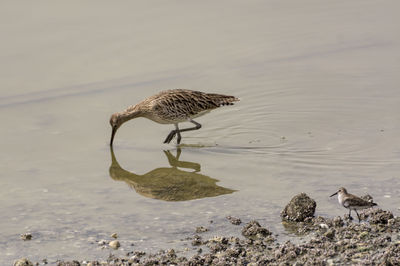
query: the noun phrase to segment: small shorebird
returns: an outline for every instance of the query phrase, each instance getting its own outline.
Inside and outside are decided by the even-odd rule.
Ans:
[[[378,204],[363,199],[347,192],[347,191],[344,187],[340,187],[338,191],[331,195],[330,197],[337,195],[338,195],[338,200],[341,205],[346,208],[349,209],[349,215],[351,218],[351,212],[353,209],[356,213],[359,221],[360,221],[360,217],[357,211],[358,210],[366,209],[377,205]]]
[[[179,144],[181,140],[181,132],[200,129],[201,125],[192,119],[203,115],[214,109],[224,105],[233,105],[234,101],[239,101],[237,97],[232,96],[181,89],[175,89],[173,90],[163,91],[144,100],[137,104],[129,107],[124,111],[113,114],[110,119],[110,123],[112,128],[112,133],[110,143],[112,145],[115,134],[118,128],[125,122],[132,119],[140,117],[144,117],[161,124],[175,124],[175,130],[171,131],[163,143],[169,143],[177,134],[177,143]],[[194,127],[179,129],[178,124],[182,122],[190,122],[194,124]]]

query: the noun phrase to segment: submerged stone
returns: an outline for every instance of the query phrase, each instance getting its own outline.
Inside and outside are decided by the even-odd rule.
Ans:
[[[30,233],[24,233],[26,234],[22,234],[20,235],[21,239],[25,241],[33,239],[32,238],[32,234]]]
[[[231,216],[227,216],[226,218],[233,224],[236,225],[240,225],[242,222],[240,218],[235,217]]]
[[[270,235],[271,235],[271,233],[268,229],[261,227],[261,226],[257,221],[253,220],[254,221],[251,221],[244,226],[242,230],[242,235],[248,238],[264,238]]]
[[[208,230],[208,228],[201,226],[197,227],[196,228],[196,233],[198,233],[207,232]]]

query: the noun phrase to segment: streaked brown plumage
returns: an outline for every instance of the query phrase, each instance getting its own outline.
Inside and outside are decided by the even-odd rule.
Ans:
[[[351,218],[351,212],[353,209],[356,213],[359,220],[360,222],[360,217],[357,211],[358,210],[366,209],[377,205],[378,204],[363,199],[359,197],[349,193],[347,191],[344,187],[340,187],[338,191],[331,195],[330,197],[337,195],[338,195],[338,200],[341,205],[346,208],[349,209],[349,215]]]
[[[177,142],[180,143],[181,139],[181,132],[200,129],[201,125],[192,119],[205,114],[214,109],[224,105],[233,105],[234,101],[239,101],[239,99],[233,96],[195,91],[182,89],[171,90],[163,91],[144,100],[136,105],[132,106],[121,112],[115,113],[111,116],[110,121],[112,128],[112,132],[110,145],[112,145],[115,134],[118,128],[126,121],[139,117],[144,117],[162,124],[175,124],[175,130],[172,130],[163,143],[169,143],[177,134]],[[178,124],[179,123],[190,121],[196,126],[191,128],[179,129]]]

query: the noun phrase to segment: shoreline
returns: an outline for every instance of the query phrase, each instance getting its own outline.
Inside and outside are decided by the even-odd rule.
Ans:
[[[254,220],[242,226],[242,237],[220,236],[203,239],[202,234],[208,230],[205,226],[201,226],[196,229],[192,236],[188,236],[195,254],[191,257],[181,256],[179,251],[172,249],[166,249],[152,254],[134,250],[128,252],[123,256],[115,256],[111,252],[107,260],[97,261],[79,261],[75,260],[67,261],[57,261],[56,265],[64,266],[77,265],[87,265],[91,266],[98,265],[266,265],[292,265],[314,264],[327,265],[350,264],[376,264],[395,265],[400,263],[400,217],[394,217],[391,212],[380,209],[368,209],[361,213],[361,222],[351,220],[347,214],[342,217],[338,216],[333,218],[317,217],[308,217],[303,222],[281,221],[288,231],[308,239],[297,243],[290,241],[279,243],[271,231]],[[27,260],[19,259],[13,265],[36,265],[43,264],[43,262],[36,262],[32,264]],[[241,220],[235,217],[227,217],[227,222],[238,225]],[[111,251],[111,245],[116,245],[116,241],[109,241]]]

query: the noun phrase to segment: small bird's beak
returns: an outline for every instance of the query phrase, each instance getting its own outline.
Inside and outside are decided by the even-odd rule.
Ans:
[[[332,197],[338,194],[339,191],[336,192],[329,197]]]
[[[112,133],[110,142],[110,146],[112,146],[115,134],[117,130],[117,126],[113,126],[112,129]]]

